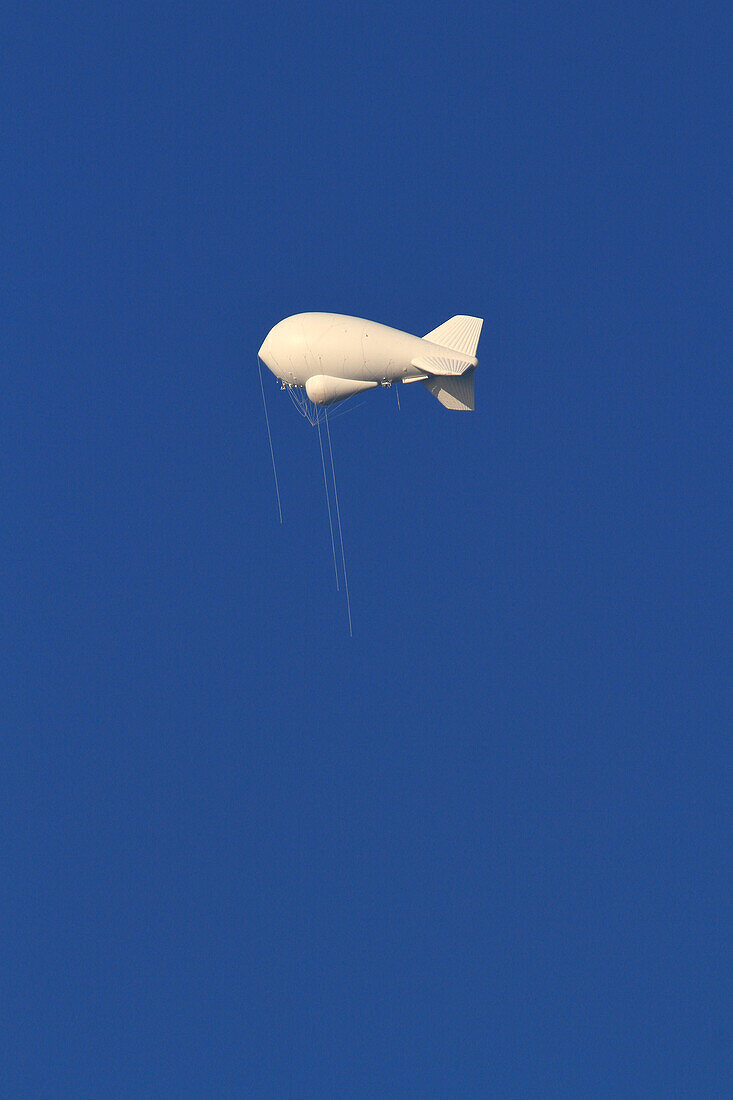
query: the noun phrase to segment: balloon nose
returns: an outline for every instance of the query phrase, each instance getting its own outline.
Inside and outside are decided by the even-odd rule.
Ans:
[[[271,372],[277,375],[277,363],[273,351],[272,330],[266,337],[261,346],[258,352],[258,356],[265,364]]]
[[[289,346],[287,338],[287,329],[283,330],[283,323],[279,322],[268,333],[258,352],[259,357],[276,377],[284,381],[286,369],[285,365],[289,352]]]

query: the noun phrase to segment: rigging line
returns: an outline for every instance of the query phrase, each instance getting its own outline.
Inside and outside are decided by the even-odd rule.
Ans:
[[[266,402],[262,375],[261,362],[258,355],[258,365],[259,377],[265,416],[273,469],[277,500],[280,524],[283,523],[280,495],[273,448],[268,414]]]
[[[333,458],[330,432],[327,409],[324,409],[324,416],[328,439],[335,500],[340,542],[342,563],[346,597],[348,619],[350,636],[353,637],[352,621],[351,616],[349,592],[342,532],[339,503]]]
[[[321,454],[324,482],[331,540],[334,567],[336,579],[336,588],[339,592],[339,578],[337,566],[334,535],[329,495],[326,476],[326,471],[321,431],[320,424],[320,420],[317,423],[319,443]]]
[[[351,404],[348,402],[353,402],[354,398],[350,397],[339,403],[334,413],[333,411],[329,421],[332,421],[340,417],[354,411],[359,408],[364,404],[364,399]]]
[[[401,411],[399,392],[398,385],[399,387],[399,382],[395,382],[395,390],[396,394],[398,411]]]
[[[294,391],[292,387],[288,387],[288,393],[293,405],[301,416],[305,418],[307,417],[307,411],[301,398]]]

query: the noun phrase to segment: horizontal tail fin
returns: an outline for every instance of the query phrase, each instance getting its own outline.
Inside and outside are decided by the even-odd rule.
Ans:
[[[482,328],[483,319],[464,315],[456,315],[426,335],[424,339],[470,356],[475,356]]]
[[[445,354],[443,355],[421,355],[412,359],[411,365],[417,369],[430,375],[451,376],[463,375],[469,368],[477,366],[477,359],[464,356],[452,356]]]
[[[438,400],[444,407],[457,411],[474,411],[474,384],[475,368],[472,367],[460,375],[437,375],[422,379],[422,383]]]

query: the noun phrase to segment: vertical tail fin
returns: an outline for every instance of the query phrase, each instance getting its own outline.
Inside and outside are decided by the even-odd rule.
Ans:
[[[425,336],[424,338],[434,343],[468,355],[474,357],[482,329],[483,319],[464,315],[456,315]]]
[[[457,411],[474,411],[474,382],[475,368],[471,368],[461,375],[439,376],[432,376],[422,379],[422,383],[439,401],[446,408]]]

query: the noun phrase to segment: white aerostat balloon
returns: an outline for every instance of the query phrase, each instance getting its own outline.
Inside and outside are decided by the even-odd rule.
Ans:
[[[483,319],[459,314],[421,338],[378,323],[351,316],[326,313],[303,313],[284,319],[272,328],[258,352],[259,358],[289,391],[293,401],[318,431],[336,585],[339,589],[339,572],[331,502],[333,496],[350,634],[353,628],[339,502],[327,408],[360,392],[393,383],[421,381],[445,408],[461,411],[474,410],[474,374],[479,362],[475,356]],[[280,519],[282,523],[281,502],[264,387],[262,393]],[[331,484],[330,490],[320,423],[324,422],[330,462]]]
[[[399,382],[421,381],[444,407],[465,412],[474,409],[474,375],[478,362],[475,354],[483,322],[481,318],[457,315],[421,338],[378,323],[350,316],[326,313],[302,313],[282,320],[272,328],[259,350],[259,357],[286,387],[304,389],[309,399],[318,406],[329,406],[362,391]]]

